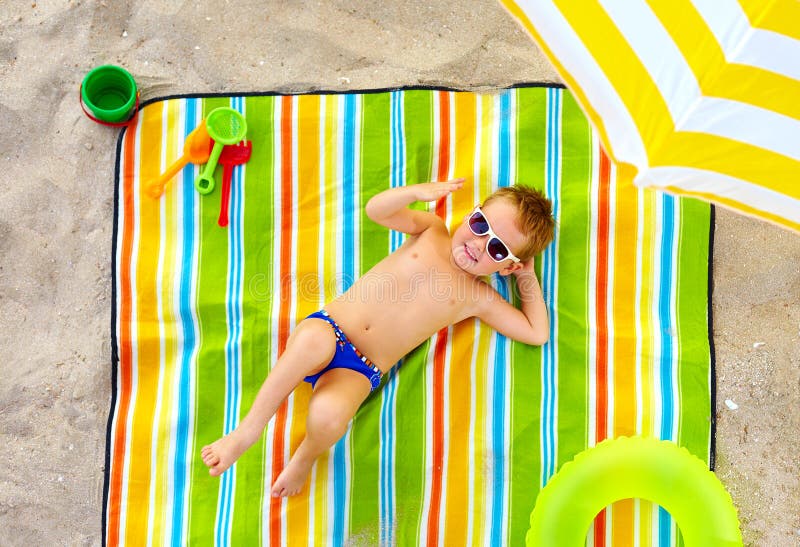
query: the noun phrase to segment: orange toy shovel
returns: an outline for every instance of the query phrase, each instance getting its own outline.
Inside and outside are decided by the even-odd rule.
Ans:
[[[146,184],[146,190],[149,195],[157,200],[163,194],[166,184],[184,167],[189,163],[199,164],[203,164],[207,162],[209,158],[211,150],[211,138],[206,128],[204,119],[187,137],[184,144],[184,154],[156,179]]]

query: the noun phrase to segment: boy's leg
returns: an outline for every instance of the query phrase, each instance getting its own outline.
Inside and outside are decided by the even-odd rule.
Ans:
[[[209,445],[202,448],[201,455],[212,476],[218,476],[233,464],[243,452],[258,440],[267,424],[284,400],[306,376],[315,374],[326,366],[331,360],[336,348],[336,337],[329,323],[321,319],[312,318],[303,320],[292,333],[287,341],[287,346],[264,381],[249,411],[233,432]]]
[[[317,458],[337,442],[345,433],[349,423],[362,403],[371,391],[371,382],[360,373],[346,368],[336,368],[328,371],[319,379],[310,400],[308,412],[305,437],[273,485],[271,491],[273,497],[296,495],[301,491],[313,464]]]

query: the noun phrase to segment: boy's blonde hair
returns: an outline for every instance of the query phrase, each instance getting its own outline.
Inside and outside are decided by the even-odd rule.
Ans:
[[[552,213],[552,204],[541,191],[532,187],[518,185],[498,189],[484,201],[483,206],[496,199],[505,199],[517,207],[518,213],[516,221],[517,227],[527,238],[527,243],[516,255],[523,261],[527,261],[542,252],[553,239],[554,235],[555,222]]]

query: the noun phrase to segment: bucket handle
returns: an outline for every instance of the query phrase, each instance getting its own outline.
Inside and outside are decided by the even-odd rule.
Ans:
[[[134,114],[128,120],[121,122],[107,122],[99,119],[92,115],[86,108],[82,99],[82,82],[79,87],[79,103],[83,111],[90,119],[99,124],[111,127],[120,127],[127,126],[133,122],[137,118],[139,107],[140,93],[137,89],[134,107]]]

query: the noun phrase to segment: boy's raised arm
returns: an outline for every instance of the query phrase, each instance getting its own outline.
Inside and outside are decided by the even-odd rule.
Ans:
[[[419,184],[394,188],[381,192],[369,200],[365,209],[367,216],[374,221],[390,229],[413,235],[417,235],[439,220],[433,213],[409,209],[408,205],[417,201],[436,201],[461,188],[463,184],[463,178],[450,181]]]

